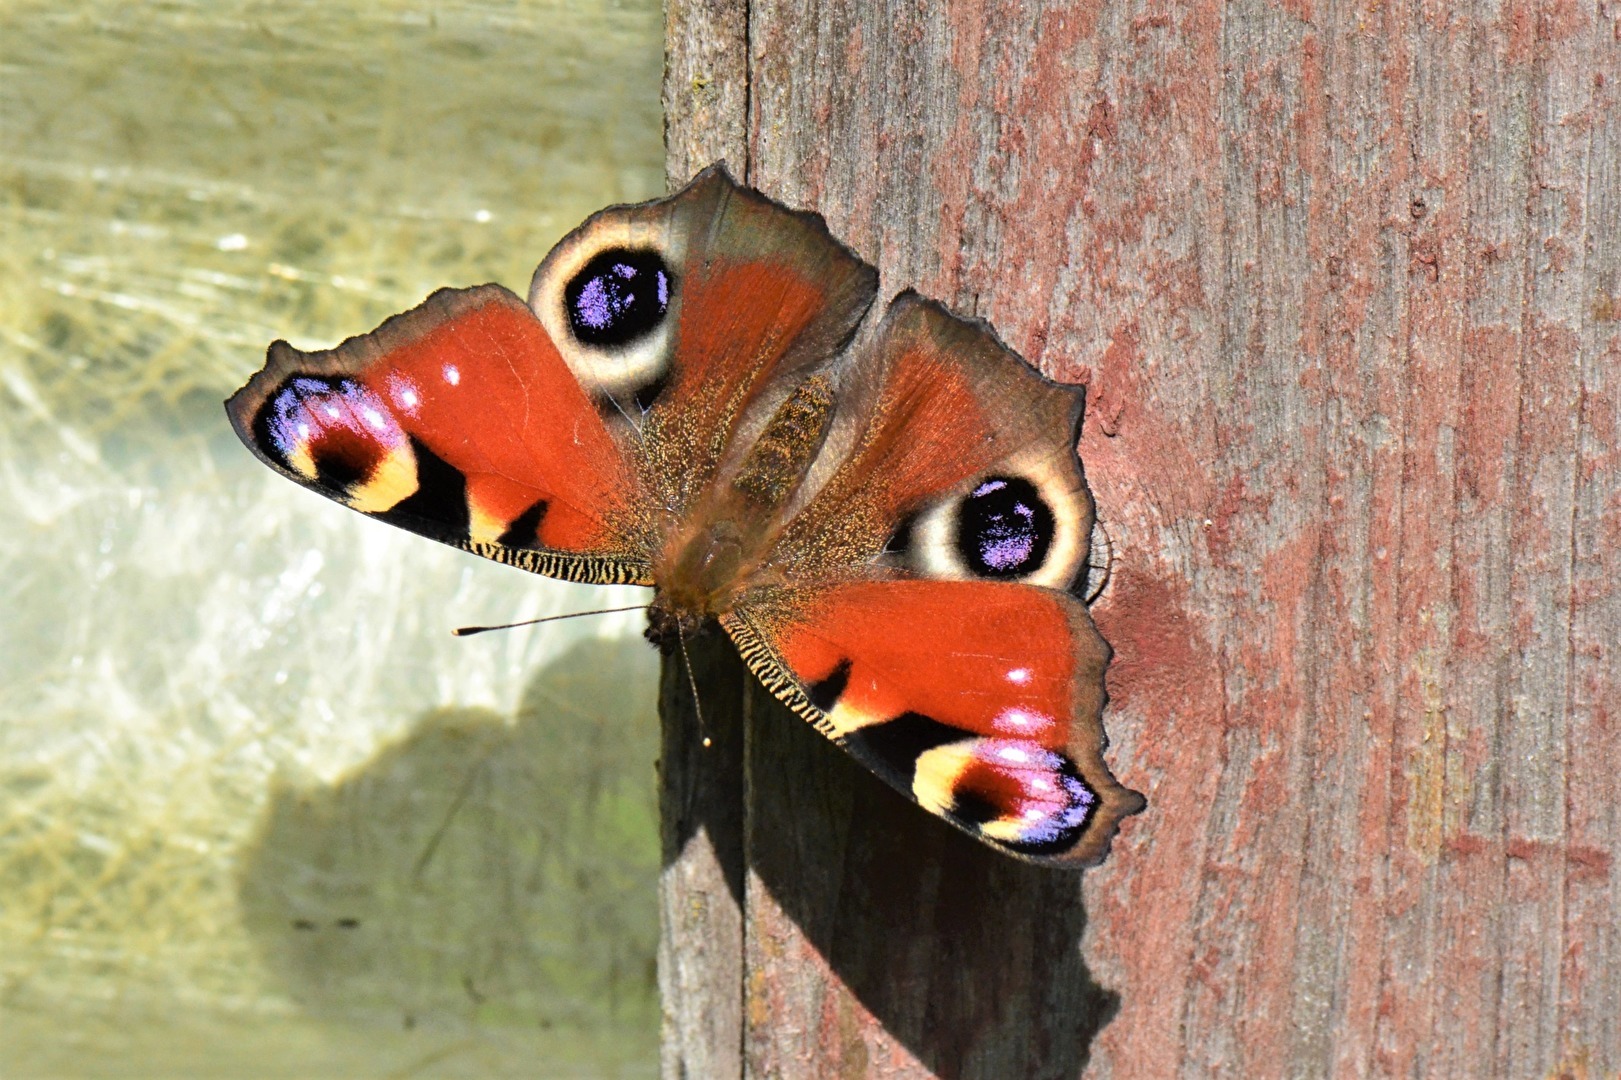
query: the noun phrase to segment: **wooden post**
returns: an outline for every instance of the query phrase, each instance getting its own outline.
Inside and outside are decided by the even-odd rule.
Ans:
[[[720,156],[775,198],[824,211],[834,232],[882,269],[885,296],[908,285],[989,320],[1034,363],[1091,389],[1081,451],[1118,563],[1094,614],[1116,651],[1107,721],[1116,771],[1151,804],[1125,827],[1110,863],[1077,879],[1003,861],[906,806],[766,698],[735,664],[704,689],[706,713],[734,703],[743,783],[732,789],[734,911],[693,946],[693,924],[671,920],[665,966],[714,960],[708,981],[714,1002],[667,1001],[667,1076],[1203,1076],[1612,1076],[1621,1070],[1621,750],[1621,224],[1621,12],[1615,5],[1076,4],[669,0],[666,102],[672,182]],[[685,889],[715,896],[689,845],[669,848],[665,912],[693,910]],[[674,802],[704,774],[672,724],[663,775]],[[716,1039],[682,1024],[706,1014]]]

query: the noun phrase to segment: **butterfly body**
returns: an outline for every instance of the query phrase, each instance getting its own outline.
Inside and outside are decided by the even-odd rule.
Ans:
[[[1120,820],[1143,805],[1102,763],[1105,646],[1078,598],[1086,586],[1093,511],[1074,446],[1085,393],[1044,379],[990,332],[908,292],[897,298],[865,342],[849,348],[876,290],[876,272],[831,238],[819,218],[786,210],[711,169],[670,199],[602,211],[562,241],[538,268],[527,302],[496,285],[434,293],[422,306],[328,352],[304,353],[276,342],[264,369],[226,405],[242,441],[275,470],[353,508],[483,556],[566,580],[653,586],[647,636],[664,650],[718,622],[768,689],[894,787],[938,816],[1013,855],[1066,866],[1101,860]]]
[[[813,456],[820,448],[832,416],[834,398],[827,378],[814,374],[792,391],[776,410],[728,482],[712,486],[688,513],[667,515],[665,536],[651,571],[656,594],[650,607],[648,638],[668,654],[680,633],[695,633],[702,625],[731,613],[745,594],[780,583],[781,574],[772,570],[769,562],[782,509],[803,478]]]

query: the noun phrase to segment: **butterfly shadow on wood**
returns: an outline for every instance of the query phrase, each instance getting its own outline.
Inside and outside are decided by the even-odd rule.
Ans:
[[[791,1074],[795,1061],[862,1075],[899,1049],[942,1078],[1074,1077],[1088,1062],[1092,1040],[1119,1009],[1119,996],[1096,983],[1080,951],[1086,919],[1078,876],[1014,860],[920,811],[777,703],[742,667],[723,641],[704,641],[694,655],[709,746],[703,748],[679,656],[665,665],[666,866],[700,830],[705,830],[743,910],[744,1055],[757,1075]],[[684,753],[686,814],[671,817],[671,752]]]
[[[427,710],[368,760],[333,780],[277,778],[255,835],[238,855],[238,895],[242,920],[275,984],[342,1045],[392,1053],[403,1031],[455,1033],[456,1055],[513,1054],[512,1069],[573,1045],[590,1051],[599,1030],[609,1051],[639,1063],[651,1054],[657,1009],[652,963],[657,924],[652,893],[657,858],[649,841],[654,815],[647,768],[657,739],[649,713],[657,662],[639,641],[586,639],[531,675],[515,714],[458,705]]]

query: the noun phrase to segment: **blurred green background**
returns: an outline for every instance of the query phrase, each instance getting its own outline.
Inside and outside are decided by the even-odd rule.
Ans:
[[[370,522],[271,475],[234,440],[219,403],[257,367],[273,337],[312,349],[368,329],[440,286],[499,281],[519,291],[551,244],[593,209],[661,192],[660,15],[657,0],[486,3],[182,2],[133,6],[95,0],[77,5],[7,2],[0,6],[0,586],[0,1076],[19,1077],[536,1077],[653,1075],[657,1060],[654,656],[633,613],[456,640],[450,628],[640,601],[639,592],[551,584]]]

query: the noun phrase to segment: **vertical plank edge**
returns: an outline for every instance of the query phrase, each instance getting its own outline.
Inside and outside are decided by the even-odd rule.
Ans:
[[[742,1077],[744,924],[743,909],[743,699],[749,675],[719,632],[691,644],[691,657],[702,696],[702,723],[695,710],[681,657],[665,658],[660,695],[662,742],[659,776],[663,868],[660,887],[661,925],[657,970],[662,1004],[661,1075],[667,1080],[731,1080]],[[724,160],[739,178],[747,175],[748,56],[746,0],[664,0],[665,64],[663,87],[667,185],[674,191],[711,162]]]
[[[663,88],[667,183],[673,191],[714,161],[725,161],[739,180],[747,176],[748,68],[748,6],[745,0],[665,0],[665,64]]]
[[[661,1000],[661,1075],[667,1080],[737,1080],[742,1074],[743,889],[743,687],[748,674],[719,631],[689,644],[694,673],[701,694],[702,716],[694,708],[687,672],[680,655],[664,658],[660,694],[662,740],[659,770],[662,859],[658,977]]]

